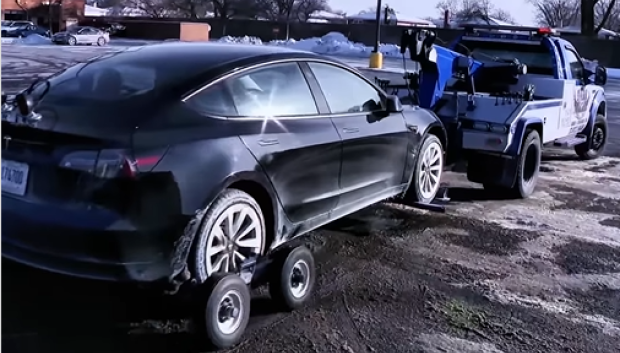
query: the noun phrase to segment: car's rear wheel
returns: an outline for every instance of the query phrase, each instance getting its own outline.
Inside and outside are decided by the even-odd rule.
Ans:
[[[413,175],[408,189],[405,195],[405,201],[409,203],[421,203],[426,204],[432,202],[436,195],[440,187],[440,182],[444,164],[444,152],[441,142],[437,136],[428,133],[424,139],[419,150]]]
[[[68,38],[67,43],[72,46],[76,45],[77,43],[77,39],[74,37],[72,36]]]
[[[104,46],[106,43],[106,41],[104,37],[99,37],[97,41],[97,45],[100,46]]]
[[[251,257],[263,254],[266,240],[266,233],[264,217],[261,209],[257,202],[248,194],[240,190],[234,189],[227,189],[213,202],[201,220],[202,224],[196,237],[194,249],[194,275],[198,281],[203,282],[214,273],[239,273],[242,262]]]

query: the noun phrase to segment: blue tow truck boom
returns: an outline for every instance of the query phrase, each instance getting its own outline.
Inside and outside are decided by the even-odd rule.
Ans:
[[[401,53],[405,54],[408,48],[411,60],[419,63],[419,72],[408,77],[414,80],[409,84],[416,92],[418,104],[435,112],[449,131],[448,158],[452,160],[463,159],[467,161],[468,180],[483,184],[485,188],[506,197],[527,198],[533,193],[537,182],[543,146],[573,147],[581,159],[594,159],[603,152],[607,139],[607,110],[603,87],[607,78],[605,67],[598,66],[592,71],[584,65],[584,61],[570,42],[557,36],[548,28],[497,26],[476,26],[465,27],[462,34],[446,48],[435,45],[436,33],[427,29],[404,30],[401,40]]]

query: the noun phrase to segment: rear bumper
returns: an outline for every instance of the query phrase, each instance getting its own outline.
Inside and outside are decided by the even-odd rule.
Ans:
[[[147,230],[137,229],[131,222],[103,209],[70,208],[57,205],[34,203],[2,194],[2,256],[13,261],[37,268],[74,277],[120,282],[157,282],[167,280],[171,273],[170,255],[174,247],[174,229]]]

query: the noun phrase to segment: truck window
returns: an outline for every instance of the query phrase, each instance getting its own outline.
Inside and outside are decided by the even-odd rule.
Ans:
[[[573,80],[574,79],[581,80],[584,74],[584,67],[582,62],[576,52],[569,48],[565,48],[566,50],[566,61],[569,65]]]
[[[515,57],[520,62],[526,64],[528,68],[528,73],[547,75],[554,75],[553,64],[553,56],[547,47],[542,44],[523,44],[511,42],[500,42],[469,40],[463,40],[456,46],[455,51],[460,53],[466,55],[470,52],[473,58],[482,62],[502,59],[513,60]]]

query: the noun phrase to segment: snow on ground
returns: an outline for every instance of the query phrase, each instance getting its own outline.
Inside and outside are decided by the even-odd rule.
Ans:
[[[323,36],[297,40],[293,39],[285,40],[276,40],[268,42],[262,42],[259,38],[246,36],[244,37],[232,37],[228,36],[217,39],[218,42],[274,45],[281,46],[285,46],[292,49],[309,51],[321,54],[350,56],[361,57],[368,57],[373,49],[360,43],[351,42],[344,34],[337,32],[331,32]],[[385,56],[393,57],[401,55],[399,46],[392,44],[381,44],[379,50]]]

